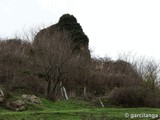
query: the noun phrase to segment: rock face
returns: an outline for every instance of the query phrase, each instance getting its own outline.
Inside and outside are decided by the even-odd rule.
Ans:
[[[25,102],[24,102],[20,100],[11,101],[9,98],[11,97],[9,93],[7,93],[9,92],[5,90],[7,89],[1,88],[0,89],[0,105],[7,108],[11,110],[17,111],[21,111],[26,109],[26,105]]]
[[[37,104],[41,104],[41,102],[39,98],[37,96],[33,95],[28,95],[24,94],[23,93],[22,98],[25,99],[30,102]]]
[[[22,111],[26,109],[26,106],[24,102],[20,100],[18,100],[11,102],[7,102],[6,107],[12,110],[17,111]]]
[[[71,39],[74,45],[74,51],[80,51],[78,52],[85,51],[85,54],[89,56],[87,57],[90,57],[90,53],[88,48],[89,40],[88,38],[83,31],[83,30],[79,23],[78,23],[76,18],[72,15],[68,14],[65,14],[61,17],[60,18],[58,23],[51,26],[47,28],[43,29],[39,32],[37,34],[35,37],[33,44],[35,44],[39,42],[39,40],[45,36],[47,36],[52,37],[54,32],[57,31],[63,32],[62,31],[64,30],[68,32],[69,32]]]

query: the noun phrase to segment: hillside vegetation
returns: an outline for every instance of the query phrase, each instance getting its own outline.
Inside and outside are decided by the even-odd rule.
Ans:
[[[155,117],[155,114],[160,114],[160,113],[159,109],[139,108],[114,108],[98,108],[92,105],[88,102],[85,102],[81,100],[76,100],[62,101],[52,102],[45,99],[41,99],[42,101],[42,106],[30,106],[30,107],[27,111],[21,112],[16,112],[10,111],[0,107],[0,119],[3,120],[117,120],[115,119],[122,120],[128,120],[132,118],[130,117],[125,117],[126,112],[127,113],[132,114],[138,114],[142,113],[149,114],[153,114],[153,118]],[[133,116],[131,117],[135,120],[147,120],[152,119],[152,117],[147,117],[137,118]]]
[[[81,119],[91,117],[107,117],[107,119],[124,119],[124,113],[128,111],[130,113],[136,113],[145,111],[147,113],[159,113],[158,109],[147,109],[150,108],[160,108],[160,91],[159,76],[160,68],[158,63],[153,60],[137,60],[131,61],[126,58],[122,55],[119,59],[115,61],[109,58],[92,58],[88,47],[89,43],[89,39],[76,19],[73,15],[64,14],[57,23],[41,30],[32,36],[33,40],[19,39],[21,38],[3,39],[0,42],[0,119],[31,119],[29,118],[38,119],[51,119],[56,118],[56,120],[61,119]],[[26,110],[23,112],[13,112],[7,110],[8,106],[15,106],[12,104],[20,104],[24,105],[20,110]],[[21,98],[20,96],[26,97],[26,99],[40,99],[43,103],[37,102],[39,104],[30,104]],[[28,110],[25,109],[25,104],[28,106]],[[109,108],[112,106],[121,108]],[[148,107],[139,109],[138,107]],[[97,107],[103,107],[101,109]],[[133,108],[135,109],[128,109]]]

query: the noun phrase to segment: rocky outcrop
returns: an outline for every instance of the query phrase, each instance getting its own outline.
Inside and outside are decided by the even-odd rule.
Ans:
[[[7,102],[6,105],[6,107],[12,110],[17,111],[22,111],[26,109],[26,106],[24,102],[20,100],[18,100],[11,102]]]
[[[37,33],[37,35],[35,37],[33,44],[36,44],[40,42],[38,41],[45,37],[43,36],[52,37],[54,32],[57,31],[61,32],[65,31],[69,32],[70,36],[74,46],[73,49],[74,47],[73,51],[77,51],[82,52],[80,51],[85,51],[85,54],[89,56],[87,57],[90,57],[90,53],[88,48],[89,40],[88,38],[83,31],[83,30],[79,23],[78,23],[76,18],[72,15],[68,14],[64,14],[59,20],[58,23],[51,26],[47,28],[43,29]]]
[[[8,88],[4,88],[0,87],[0,106],[1,106],[8,109],[15,111],[21,111],[26,110],[28,103],[29,101],[30,103],[28,104],[38,104],[40,105],[42,103],[40,99],[41,98],[36,97],[38,96],[32,95],[28,95],[24,94],[23,93],[22,98],[20,98],[17,96],[13,94],[10,94],[8,90],[6,89]]]
[[[30,102],[37,104],[41,104],[41,101],[40,100],[37,96],[33,95],[28,95],[24,94],[23,93],[22,98]]]
[[[60,19],[57,25],[58,25],[60,29],[69,31],[71,35],[71,37],[76,46],[75,45],[75,49],[79,49],[78,50],[85,46],[88,47],[89,40],[88,38],[83,31],[82,27],[81,26],[77,21],[77,19],[72,15],[66,14],[61,17],[60,18]]]

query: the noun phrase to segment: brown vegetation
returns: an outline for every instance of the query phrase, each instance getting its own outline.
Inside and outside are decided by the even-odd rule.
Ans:
[[[143,61],[143,64],[138,62],[133,63],[120,59],[116,61],[109,59],[94,59],[90,57],[88,46],[88,38],[84,34],[78,23],[78,27],[74,27],[74,26],[70,27],[67,25],[71,25],[73,21],[75,26],[77,22],[72,15],[69,24],[64,24],[62,20],[58,25],[60,27],[53,27],[53,26],[48,29],[41,30],[36,36],[31,37],[35,39],[31,43],[20,39],[12,39],[0,41],[0,85],[7,86],[7,88],[13,91],[20,89],[26,89],[36,94],[40,94],[53,101],[63,97],[66,99],[73,97],[79,98],[79,97],[83,98],[92,99],[97,98],[103,104],[100,98],[102,97],[106,99],[109,99],[112,104],[118,105],[126,107],[138,107],[142,106],[155,107],[160,107],[160,95],[159,97],[160,90],[158,82],[159,78],[159,66],[156,62],[152,61],[149,62]],[[70,18],[71,17],[67,15],[61,20]],[[81,40],[81,37],[85,39],[77,43],[74,41]],[[77,29],[72,32],[72,28],[73,27]],[[80,32],[80,36],[75,36]]]

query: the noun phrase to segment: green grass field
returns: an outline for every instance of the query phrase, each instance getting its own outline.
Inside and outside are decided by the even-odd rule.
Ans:
[[[160,116],[160,109],[150,108],[101,108],[95,107],[89,103],[85,101],[77,100],[62,101],[52,102],[45,99],[41,99],[42,101],[42,105],[40,105],[28,104],[28,108],[26,111],[20,112],[16,112],[10,111],[4,108],[0,107],[0,120],[128,120],[132,118],[130,117],[125,117],[126,112],[127,113],[133,117],[131,114],[159,114]],[[151,120],[151,118],[147,118],[143,117],[144,118],[133,118],[133,120]]]

